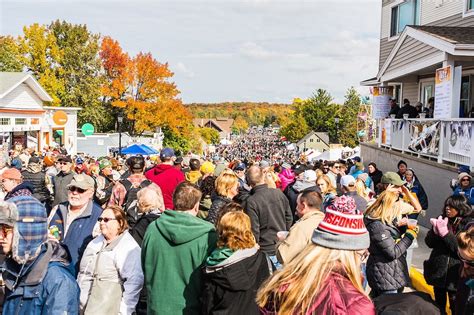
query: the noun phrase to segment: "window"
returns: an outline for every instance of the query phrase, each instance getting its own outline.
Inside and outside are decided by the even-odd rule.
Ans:
[[[407,0],[394,7],[392,7],[391,13],[391,23],[390,36],[392,37],[397,35],[402,32],[407,25],[419,25],[420,7],[420,0]],[[474,0],[468,0],[473,2]]]
[[[460,102],[460,109],[459,118],[474,118],[474,99],[472,96],[474,89],[474,75],[468,75],[462,77],[461,81]]]
[[[317,140],[318,144],[320,141],[319,137]]]
[[[313,141],[312,137],[310,140],[310,143],[314,142]]]
[[[468,11],[473,10],[474,10],[474,0],[467,0],[467,9]]]
[[[15,125],[26,125],[27,123],[27,119],[25,118],[15,118]]]
[[[0,118],[0,125],[10,125],[10,118]]]
[[[40,122],[39,118],[31,118],[31,124],[34,125],[38,125]]]

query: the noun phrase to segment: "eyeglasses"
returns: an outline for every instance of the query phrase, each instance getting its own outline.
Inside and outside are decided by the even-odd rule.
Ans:
[[[5,225],[1,225],[1,234],[4,239],[7,236],[8,232],[12,231],[13,229],[12,227]]]
[[[83,189],[78,187],[72,186],[67,189],[71,192],[77,192],[81,194],[87,191],[87,189]]]
[[[109,223],[108,222],[113,220],[117,220],[116,218],[100,217],[98,218],[98,222],[100,222],[104,221],[105,223]]]
[[[68,162],[59,162],[60,165],[67,165],[70,163]]]

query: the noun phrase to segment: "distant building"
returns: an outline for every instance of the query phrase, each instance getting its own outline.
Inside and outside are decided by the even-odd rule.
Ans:
[[[228,118],[204,119],[206,118],[197,118],[192,120],[195,127],[207,127],[212,128],[218,131],[221,139],[229,139],[232,132],[232,126],[234,122],[234,119]]]
[[[324,132],[319,132],[311,131],[300,140],[296,144],[300,153],[306,150],[311,149],[316,150],[314,151],[324,152],[330,149],[329,138],[328,133]]]
[[[20,72],[0,72],[0,146],[7,149],[20,145],[24,148],[30,148],[36,150],[40,150],[46,146],[50,146],[63,145],[70,154],[75,154],[77,149],[76,145],[77,133],[77,113],[81,108],[56,107],[44,106],[44,103],[53,101],[51,97],[31,74]]]

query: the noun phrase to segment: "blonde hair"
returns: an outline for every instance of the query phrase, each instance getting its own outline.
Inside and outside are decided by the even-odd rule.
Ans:
[[[256,241],[251,229],[251,225],[249,216],[243,212],[239,211],[225,213],[221,218],[217,226],[218,238],[217,247],[221,248],[226,247],[232,250],[237,250],[251,248],[256,245]]]
[[[257,293],[257,304],[263,308],[269,303],[273,303],[273,305],[267,305],[278,314],[306,314],[319,293],[323,290],[326,281],[332,272],[338,273],[349,279],[353,285],[361,294],[366,295],[361,282],[361,277],[360,258],[356,251],[341,250],[322,247],[311,243],[298,256],[292,260],[263,284]]]
[[[337,194],[336,189],[332,184],[331,179],[325,174],[318,176],[316,180],[316,184],[319,180],[324,180],[327,184],[328,187],[326,192],[322,192],[320,193],[325,194],[330,193]]]
[[[366,188],[367,188],[364,181],[363,180],[358,178],[356,181],[355,185],[357,194],[367,200],[370,200],[368,192]]]
[[[89,170],[91,175],[96,175],[98,176],[100,171],[99,166],[95,164],[91,165],[90,164]]]
[[[215,186],[217,194],[227,197],[229,195],[229,191],[236,185],[238,184],[238,179],[236,175],[232,172],[222,172],[217,178],[215,182]]]
[[[398,198],[398,194],[394,192],[384,191],[380,195],[372,205],[366,210],[365,214],[371,218],[379,220],[383,223],[387,225],[393,225],[394,219],[401,219],[401,208],[396,205]]]
[[[149,187],[146,187],[138,191],[137,196],[138,203],[137,206],[140,213],[147,213],[153,210],[157,210],[164,211],[165,208],[164,203],[163,196],[156,191],[156,190]]]

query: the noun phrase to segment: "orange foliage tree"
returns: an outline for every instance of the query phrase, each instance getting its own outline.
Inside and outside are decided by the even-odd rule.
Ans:
[[[111,106],[123,110],[130,130],[134,134],[140,134],[145,131],[152,131],[157,127],[167,127],[174,133],[182,135],[190,134],[192,126],[191,116],[178,97],[179,91],[174,83],[169,81],[173,74],[169,69],[167,63],[163,64],[159,62],[149,53],[140,53],[131,59],[121,48],[118,42],[106,36],[102,42],[102,48],[100,54],[107,79],[102,91],[104,95],[104,101],[110,102]]]

